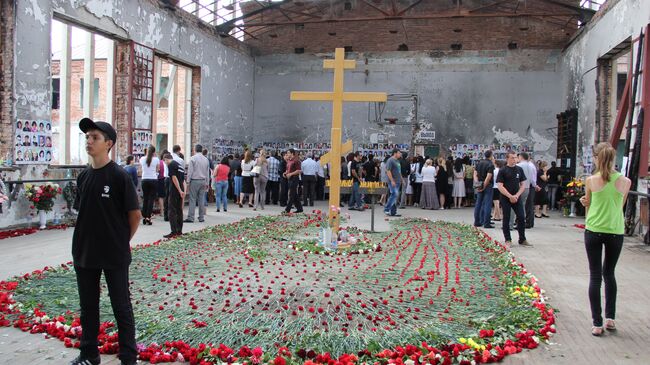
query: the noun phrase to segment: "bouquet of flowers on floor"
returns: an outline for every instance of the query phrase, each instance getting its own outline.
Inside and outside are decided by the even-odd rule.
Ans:
[[[567,201],[572,202],[578,202],[583,195],[585,194],[583,181],[578,179],[574,178],[566,185],[566,189],[564,193],[564,197]]]
[[[40,211],[48,211],[52,210],[56,196],[62,192],[61,188],[57,184],[48,183],[40,185],[25,184],[25,196],[32,204],[30,208],[34,208]]]

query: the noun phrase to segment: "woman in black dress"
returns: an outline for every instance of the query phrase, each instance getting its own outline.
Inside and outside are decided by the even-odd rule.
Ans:
[[[548,183],[548,177],[547,173],[548,169],[548,164],[544,161],[538,161],[537,166],[537,184],[540,188],[540,190],[535,192],[535,196],[534,200],[535,206],[535,217],[540,218],[545,217],[549,217],[547,213],[548,201],[547,187]]]
[[[435,181],[436,186],[436,190],[439,195],[440,210],[443,210],[445,206],[446,191],[448,190],[448,174],[446,162],[444,158],[440,157],[437,162],[437,168],[436,183]]]

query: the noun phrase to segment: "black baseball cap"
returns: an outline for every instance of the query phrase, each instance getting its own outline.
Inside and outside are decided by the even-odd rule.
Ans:
[[[85,133],[91,130],[99,130],[107,134],[108,138],[113,141],[114,146],[116,143],[117,135],[115,129],[109,124],[105,122],[100,121],[96,122],[89,118],[84,118],[80,120],[79,125],[80,130]]]

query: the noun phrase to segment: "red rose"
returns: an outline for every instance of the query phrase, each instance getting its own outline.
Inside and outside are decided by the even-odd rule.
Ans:
[[[274,365],[286,365],[286,360],[282,357],[279,356],[275,358],[273,362]]]

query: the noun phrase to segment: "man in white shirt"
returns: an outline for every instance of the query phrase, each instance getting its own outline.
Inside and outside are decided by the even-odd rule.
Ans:
[[[528,192],[525,201],[522,196],[522,203],[524,204],[524,208],[526,220],[526,228],[529,229],[534,227],[534,204],[535,192],[539,190],[537,183],[537,169],[534,163],[530,159],[529,155],[525,152],[521,152],[519,155],[520,162],[517,164],[523,169],[527,179],[530,183],[527,188]]]
[[[180,157],[181,149],[182,148],[178,145],[174,145],[173,147],[172,158],[175,161],[182,167],[184,168],[185,167],[185,163],[184,159]]]
[[[302,175],[303,189],[303,206],[314,206],[314,202],[316,195],[316,191],[317,175],[319,167],[319,163],[314,160],[310,154],[301,164]]]
[[[198,143],[195,148],[195,154],[191,157],[187,171],[186,181],[188,182],[190,196],[189,201],[189,206],[187,219],[183,222],[193,223],[194,219],[194,210],[198,201],[199,209],[199,214],[198,218],[199,222],[203,222],[206,209],[205,201],[203,198],[204,193],[206,192],[210,182],[210,170],[209,161],[206,156],[202,155],[203,147]]]
[[[318,165],[317,179],[316,190],[316,199],[319,200],[324,200],[325,177],[325,171],[324,166],[321,165],[319,159],[321,158],[319,157],[315,160]]]

